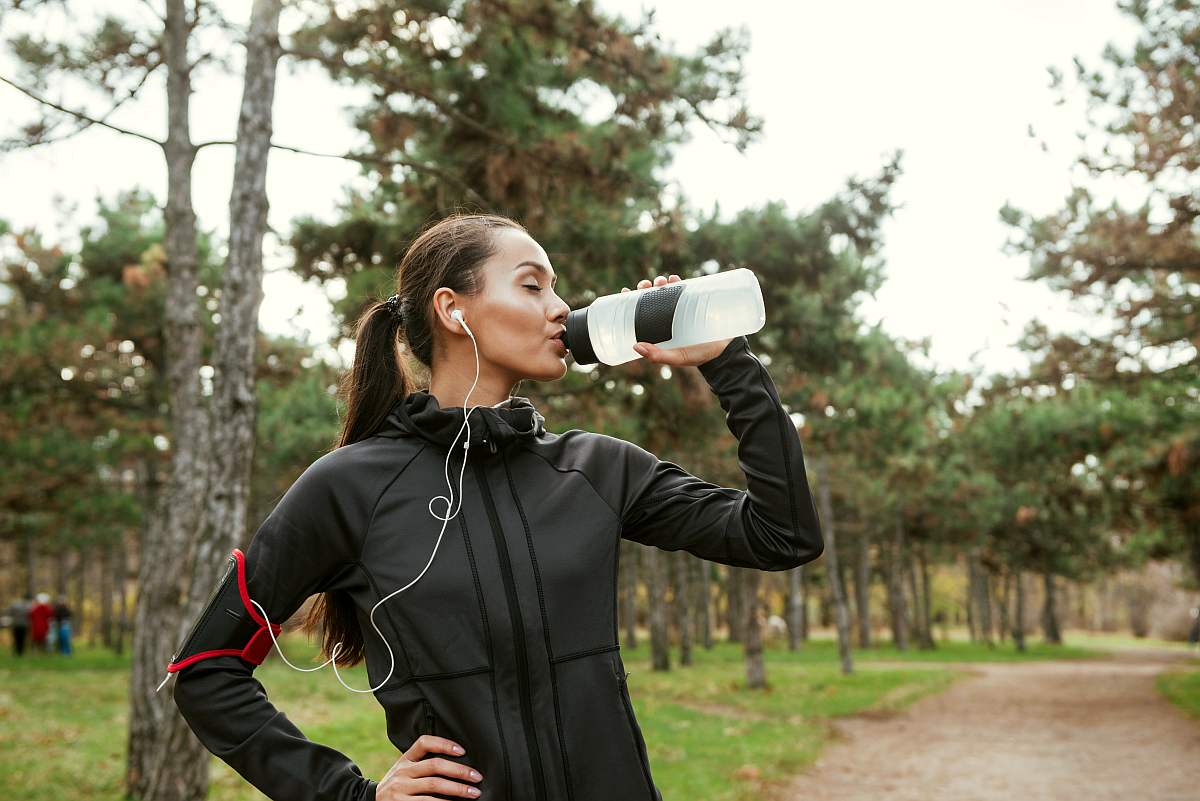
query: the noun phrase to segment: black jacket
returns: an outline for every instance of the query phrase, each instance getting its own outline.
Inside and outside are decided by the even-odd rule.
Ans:
[[[493,801],[661,801],[629,695],[618,639],[616,604],[620,537],[734,566],[779,571],[815,560],[824,548],[798,436],[764,367],[741,336],[699,369],[718,399],[734,436],[748,491],[714,485],[628,441],[589,431],[548,432],[541,414],[523,397],[474,411],[461,502],[424,577],[380,606],[374,617],[396,655],[396,670],[375,696],[385,711],[387,734],[400,754],[423,732],[448,737],[465,746],[466,755],[439,754],[481,771],[481,797]],[[254,535],[244,557],[245,589],[276,624],[288,619],[311,593],[342,589],[354,597],[365,639],[367,672],[373,687],[388,671],[389,659],[366,615],[379,598],[411,581],[427,563],[442,525],[429,511],[432,497],[446,494],[446,448],[462,424],[463,407],[442,408],[425,389],[398,401],[378,434],[320,456],[293,484]],[[373,799],[375,785],[343,754],[307,739],[269,700],[252,671],[271,644],[260,623],[243,614],[236,633],[206,624],[191,645],[188,653],[208,652],[178,671],[174,700],[199,740],[272,799],[360,801]],[[449,470],[457,494],[464,431]],[[257,659],[230,655],[254,638]],[[228,612],[235,619],[241,611],[234,591]],[[447,515],[445,500],[434,500],[433,511]],[[312,680],[335,682],[334,677],[318,670]]]

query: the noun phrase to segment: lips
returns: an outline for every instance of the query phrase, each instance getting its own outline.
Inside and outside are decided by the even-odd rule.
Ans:
[[[561,337],[553,337],[549,339],[554,345],[558,349],[564,354],[569,352],[564,342]]]

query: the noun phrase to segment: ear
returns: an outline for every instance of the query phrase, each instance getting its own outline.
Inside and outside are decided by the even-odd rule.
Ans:
[[[435,292],[433,297],[434,307],[434,324],[454,334],[465,334],[465,329],[456,318],[456,314],[465,317],[465,311],[459,308],[457,302],[457,293],[447,287],[440,287]]]

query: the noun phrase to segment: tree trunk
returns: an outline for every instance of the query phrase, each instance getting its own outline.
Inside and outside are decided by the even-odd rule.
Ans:
[[[928,650],[937,647],[932,632],[932,603],[930,570],[923,545],[916,549],[921,572],[923,601],[922,606],[922,617],[921,648]]]
[[[969,592],[971,600],[968,609],[972,614],[973,625],[972,630],[972,641],[980,641],[986,644],[989,648],[994,646],[991,633],[990,604],[988,594],[986,573],[982,565],[978,546],[974,546],[968,552],[967,557],[970,570]]]
[[[637,633],[636,629],[637,615],[637,595],[638,567],[640,551],[644,547],[630,540],[622,539],[620,547],[623,552],[621,558],[620,579],[624,587],[624,618],[625,636],[622,645],[631,649],[637,647]]]
[[[760,601],[759,592],[761,581],[761,571],[751,569],[735,568],[743,573],[741,584],[742,588],[745,619],[743,626],[744,638],[744,652],[747,686],[751,689],[764,689],[767,685],[766,671],[763,656],[763,637],[762,633],[763,623],[759,616]]]
[[[729,566],[726,573],[727,622],[729,631],[728,639],[732,642],[742,642],[743,614],[742,608],[741,575],[740,571],[736,568]]]
[[[903,587],[903,573],[902,566],[906,557],[903,522],[901,513],[897,508],[891,552],[888,557],[886,569],[889,615],[893,645],[901,652],[909,649],[909,625]]]
[[[123,534],[116,544],[113,585],[114,595],[117,611],[115,653],[121,656],[124,652],[126,634],[129,629],[129,614],[126,587],[128,572],[128,551]]]
[[[710,611],[712,605],[711,592],[711,572],[713,565],[705,560],[696,560],[697,569],[699,574],[698,591],[697,616],[698,638],[706,651],[712,649],[713,645],[712,627]]]
[[[870,544],[869,529],[865,525],[858,538],[858,558],[856,582],[856,608],[860,648],[869,648],[871,644],[870,595]]]
[[[815,460],[817,467],[817,479],[821,526],[825,541],[824,553],[834,605],[834,612],[837,630],[839,652],[842,674],[849,674],[853,672],[853,663],[849,640],[850,636],[847,602],[838,568],[838,557],[836,545],[836,523],[832,506],[828,475],[826,468],[827,460],[822,456],[818,456]]]
[[[1018,652],[1026,652],[1025,634],[1025,620],[1026,614],[1025,593],[1022,572],[1019,568],[1014,571],[1014,586],[1016,598],[1016,607],[1013,618],[1012,636]]]
[[[998,639],[1000,643],[1004,643],[1010,630],[1010,623],[1009,606],[1011,599],[1011,583],[1012,575],[1010,570],[1006,570],[1003,574],[1000,584],[1000,595],[997,607],[999,616],[998,631]]]
[[[56,554],[55,569],[55,589],[56,601],[60,598],[65,600],[68,592],[68,564],[69,552],[65,547]]]
[[[801,631],[803,624],[802,619],[804,612],[802,590],[804,567],[799,566],[788,571],[787,612],[788,650],[793,651],[798,650],[802,637]]]
[[[802,641],[807,642],[809,638],[809,616],[808,569],[801,569],[799,576],[799,636]]]
[[[665,552],[653,546],[643,546],[643,554],[648,590],[648,596],[651,600],[648,611],[649,621],[652,670],[665,671],[670,669],[670,658],[667,611],[665,604],[654,600],[664,598],[666,586],[665,575]]]
[[[693,557],[683,549],[673,552],[675,564],[676,581],[674,595],[674,610],[677,621],[680,643],[680,664],[685,666],[693,663],[691,648],[692,643],[691,618],[688,575]]]
[[[84,549],[76,547],[76,556],[74,570],[75,575],[74,600],[72,607],[73,615],[72,619],[73,629],[73,635],[77,642],[81,642],[83,633],[87,626],[85,615],[86,582],[87,564]]]
[[[114,643],[112,592],[113,565],[113,550],[111,542],[106,542],[101,545],[100,579],[99,598],[101,643],[106,649],[111,649]]]
[[[1046,571],[1042,574],[1044,579],[1045,597],[1042,618],[1045,642],[1055,644],[1062,644],[1062,640],[1056,605],[1054,576],[1050,571]]]
[[[24,577],[25,593],[27,597],[34,598],[37,593],[35,570],[34,544],[31,533],[22,532],[17,535],[18,561],[23,565],[25,573]]]
[[[265,174],[272,133],[271,113],[278,57],[279,0],[254,0],[246,43],[245,71],[230,207],[229,252],[222,283],[221,319],[213,362],[217,369],[211,417],[199,375],[205,342],[197,299],[197,230],[191,195],[191,173],[196,151],[189,132],[189,100],[192,91],[188,39],[195,20],[189,20],[186,0],[166,0],[162,50],[166,68],[167,106],[165,242],[168,280],[164,317],[165,368],[169,390],[170,475],[141,552],[132,660],[125,793],[143,801],[190,801],[207,796],[210,754],[191,732],[168,693],[157,692],[166,664],[203,606],[233,545],[241,540],[246,530],[246,498],[254,429],[254,346],[257,339],[257,311],[261,300],[262,238],[266,220]],[[181,560],[181,555],[192,555],[191,571],[162,569]]]

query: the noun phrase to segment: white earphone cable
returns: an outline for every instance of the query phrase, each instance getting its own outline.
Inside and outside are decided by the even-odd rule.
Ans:
[[[433,563],[433,556],[437,554],[448,523],[462,510],[462,478],[467,469],[467,455],[470,451],[470,412],[479,409],[479,405],[474,405],[463,415],[462,424],[446,452],[446,460],[443,472],[450,495],[434,495],[427,507],[431,515],[442,521],[442,529],[439,533],[437,542],[433,544],[433,552],[417,577],[401,588],[390,592],[379,600],[371,609],[371,625],[383,642],[384,648],[388,649],[388,657],[392,665],[388,669],[388,673],[376,686],[366,689],[355,689],[342,680],[342,675],[337,670],[337,653],[342,647],[341,643],[334,643],[334,654],[314,668],[302,668],[294,666],[283,653],[280,643],[275,637],[275,632],[271,630],[271,622],[262,606],[251,597],[251,601],[266,622],[266,633],[270,634],[271,640],[280,654],[280,659],[287,663],[289,668],[307,673],[324,668],[328,664],[334,667],[334,674],[343,687],[354,693],[372,693],[387,683],[396,669],[396,656],[374,620],[374,613],[388,598],[406,590],[418,582]],[[454,484],[450,480],[450,457],[454,450],[458,438],[462,433],[463,428],[467,428],[467,439],[463,441],[462,467],[458,472],[458,507],[453,514],[443,517],[433,510],[433,501],[440,499],[446,500],[446,513],[454,506]],[[475,343],[475,335],[462,317],[462,313],[457,309],[451,314],[466,331],[470,337],[470,343],[475,350],[475,380],[467,392],[467,398],[463,398],[463,408],[467,407],[467,399],[475,389],[475,385],[479,383],[479,343]],[[162,685],[158,685],[158,690],[168,681],[164,678]],[[169,672],[166,679],[170,679]]]

